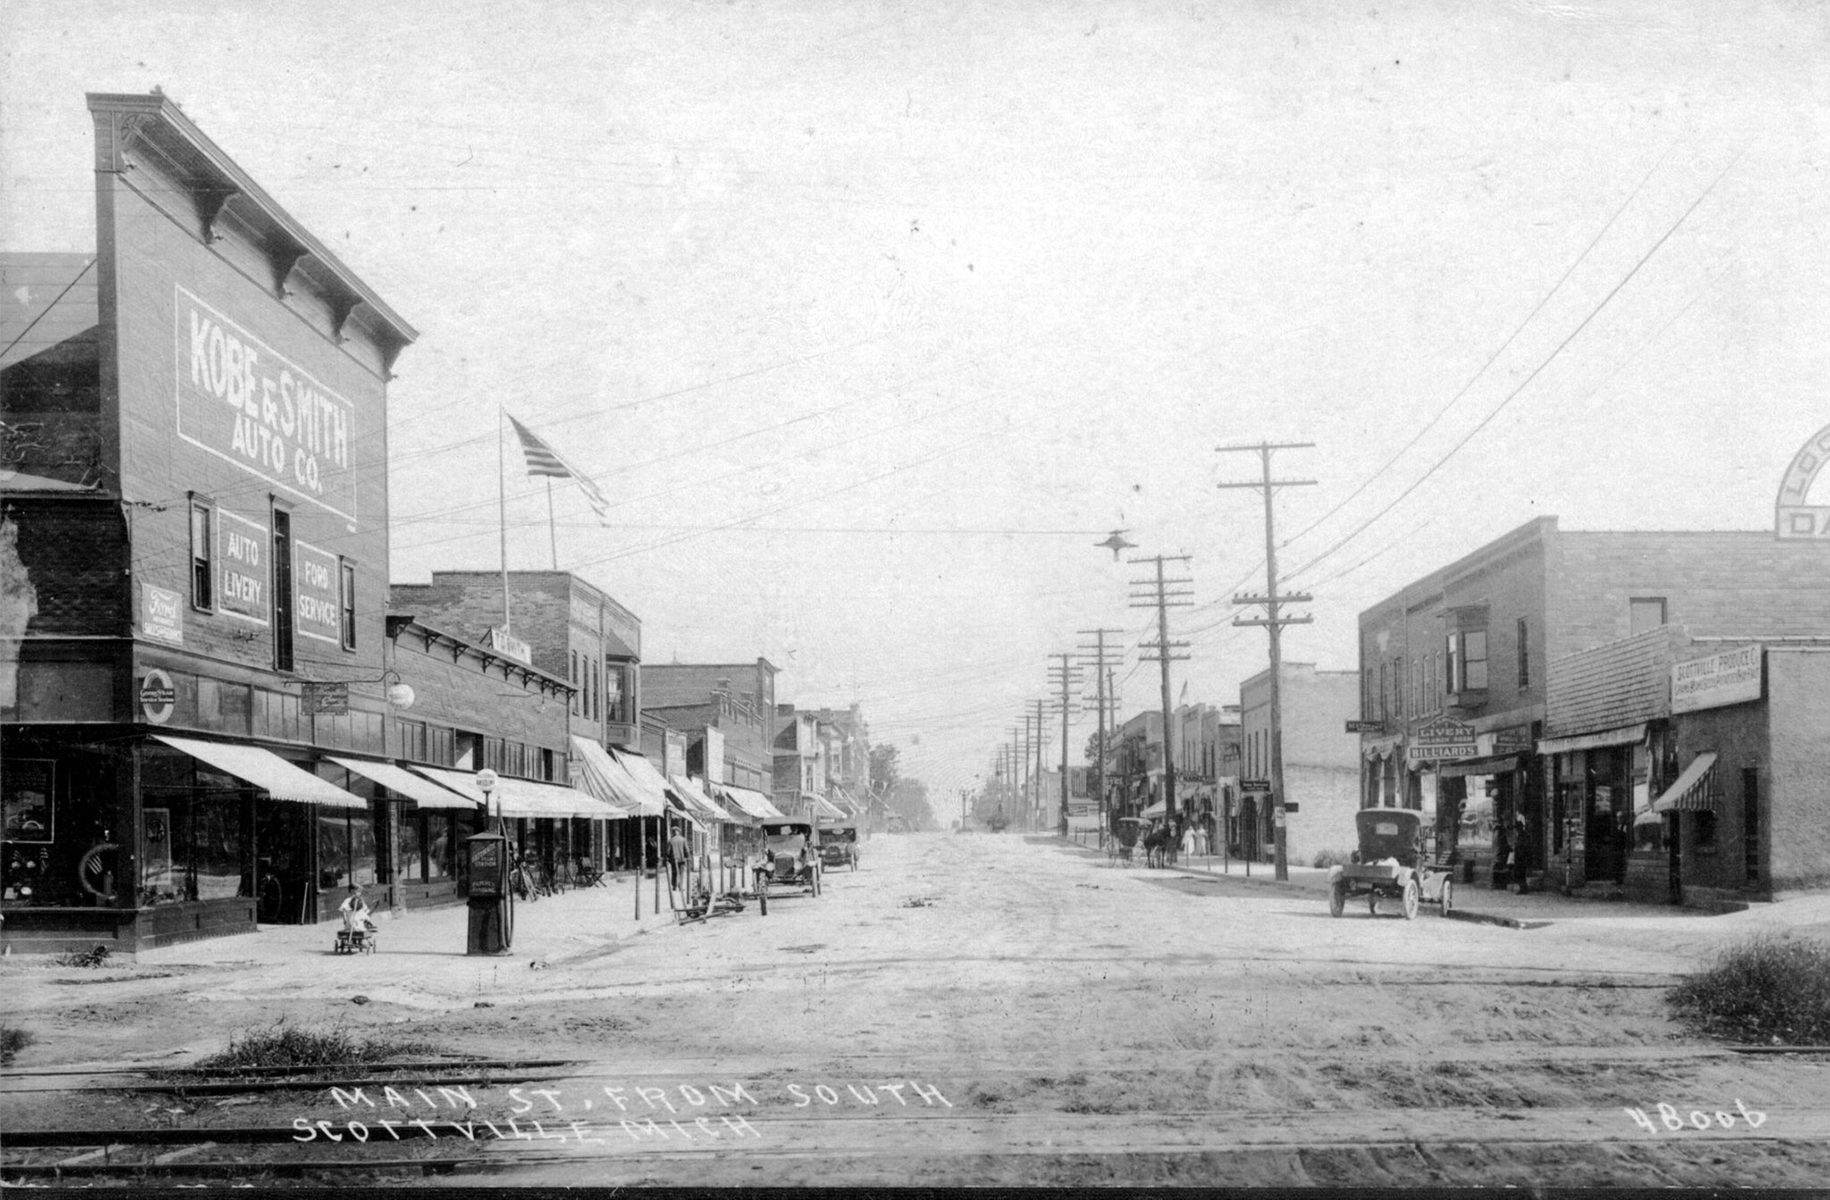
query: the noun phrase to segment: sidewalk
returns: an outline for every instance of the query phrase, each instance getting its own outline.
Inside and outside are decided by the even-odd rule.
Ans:
[[[1556,891],[1540,890],[1523,895],[1456,880],[1453,893],[1452,915],[1458,919],[1530,929],[1555,923],[1588,920],[1711,918],[1745,914],[1719,914],[1700,909],[1563,895]],[[1326,903],[1329,869],[1288,865],[1286,881],[1276,881],[1274,865],[1213,857],[1188,858],[1185,854],[1177,864],[1164,869],[1190,877],[1220,880],[1288,894],[1313,895],[1319,903]],[[1057,839],[1054,845],[1103,860],[1105,853],[1072,841],[1063,844]],[[1823,897],[1824,916],[1810,915],[1808,920],[1782,922],[1788,924],[1814,924],[1830,918],[1830,897]],[[1131,869],[1145,871],[1140,851]],[[1773,905],[1756,906],[1755,912],[1773,910]]]

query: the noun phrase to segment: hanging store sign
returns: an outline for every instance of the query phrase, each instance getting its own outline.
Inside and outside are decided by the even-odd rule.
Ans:
[[[1479,757],[1480,753],[1477,735],[1472,725],[1439,716],[1418,728],[1412,735],[1406,750],[1407,761],[1440,761]]]
[[[307,715],[328,715],[341,716],[350,713],[348,683],[307,683],[303,684],[301,709]]]
[[[183,644],[182,607],[180,593],[148,584],[142,586],[141,597],[140,631],[144,637],[176,645]]]
[[[1670,668],[1671,712],[1682,713],[1760,699],[1762,692],[1762,646],[1754,645],[1693,661],[1675,664]]]
[[[154,668],[149,670],[143,675],[138,697],[142,712],[148,722],[157,725],[165,724],[172,716],[175,710],[176,693],[172,678],[163,670]]]
[[[1348,720],[1345,724],[1345,733],[1350,734],[1382,734],[1385,730],[1385,722],[1376,720]]]
[[[1266,793],[1271,790],[1270,780],[1266,779],[1240,779],[1239,784],[1241,791],[1249,793],[1256,792]]]
[[[1524,754],[1531,751],[1533,743],[1528,729],[1518,728],[1496,730],[1490,735],[1490,746],[1486,753],[1493,756]]]
[[[270,609],[268,551],[268,532],[267,527],[220,507],[217,528],[217,606],[222,613],[263,626],[268,624]]]
[[[295,539],[294,565],[293,569],[295,629],[299,634],[335,644],[341,643],[340,566],[337,556]]]
[[[1830,505],[1809,505],[1805,502],[1818,475],[1830,461],[1830,426],[1827,426],[1807,441],[1787,467],[1776,502],[1775,531],[1778,539],[1830,539]]]
[[[350,468],[350,442],[355,430],[355,405],[183,286],[175,286],[175,400],[179,438],[353,524],[356,520],[355,480]]]

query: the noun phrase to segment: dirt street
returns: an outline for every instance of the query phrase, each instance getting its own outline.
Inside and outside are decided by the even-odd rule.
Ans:
[[[279,1127],[304,1131],[250,1158],[370,1163],[405,1185],[424,1178],[409,1159],[484,1165],[435,1178],[440,1184],[1287,1184],[1802,1185],[1830,1178],[1830,1062],[1736,1054],[1686,1036],[1665,1017],[1663,990],[1712,947],[1774,922],[1811,923],[1830,911],[1813,899],[1730,916],[1607,914],[1522,929],[1353,909],[1332,920],[1320,895],[1107,864],[1101,857],[1012,835],[873,837],[858,871],[829,873],[825,892],[695,926],[634,917],[629,882],[520,906],[515,953],[502,959],[465,958],[462,908],[384,920],[380,954],[334,958],[329,928],[287,929],[166,949],[92,971],[9,959],[2,971],[9,1020],[37,1036],[7,1076],[3,1127]],[[220,1048],[233,1030],[286,1018],[373,1031],[492,1059],[559,1056],[575,1065],[441,1089],[372,1086],[235,1096],[73,1090],[84,1076],[22,1073],[85,1064],[183,1063]]]

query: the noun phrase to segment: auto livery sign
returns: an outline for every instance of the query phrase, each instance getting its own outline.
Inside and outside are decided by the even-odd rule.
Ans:
[[[1440,761],[1480,757],[1478,738],[1473,726],[1444,716],[1439,716],[1413,731],[1407,746],[1406,756],[1409,761]]]
[[[1671,668],[1671,711],[1676,714],[1760,699],[1762,692],[1762,646],[1753,645],[1692,661],[1674,664]]]
[[[355,405],[240,325],[180,285],[175,285],[175,403],[179,438],[309,502],[315,503],[353,524],[356,520],[356,487],[350,467],[350,440],[354,431]]]
[[[268,624],[271,598],[268,592],[268,531],[266,526],[223,507],[219,507],[217,526],[217,608],[224,614],[264,626]]]

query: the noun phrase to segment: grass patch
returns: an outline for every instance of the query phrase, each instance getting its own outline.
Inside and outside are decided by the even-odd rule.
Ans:
[[[299,1026],[283,1020],[268,1027],[242,1029],[232,1033],[228,1049],[198,1061],[196,1068],[227,1070],[252,1067],[299,1067],[382,1063],[392,1059],[439,1054],[442,1050],[433,1043],[405,1040],[396,1035],[380,1037],[339,1027]]]
[[[1674,1014],[1707,1035],[1734,1041],[1773,1044],[1830,1044],[1830,942],[1784,933],[1764,934],[1718,951],[1705,968],[1673,988],[1667,1000]]]
[[[33,1035],[27,1031],[13,1026],[0,1026],[0,1065],[10,1064],[19,1051],[34,1040]]]

